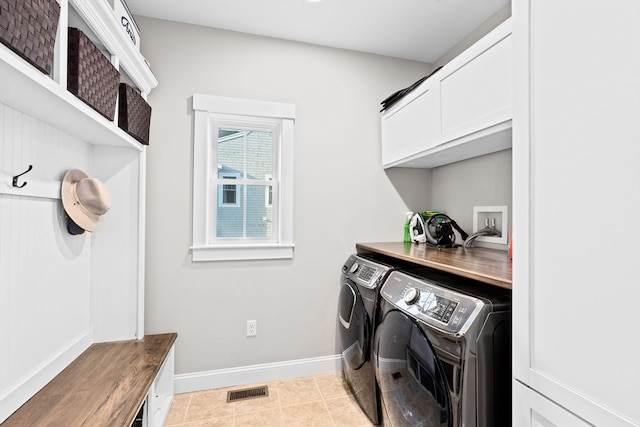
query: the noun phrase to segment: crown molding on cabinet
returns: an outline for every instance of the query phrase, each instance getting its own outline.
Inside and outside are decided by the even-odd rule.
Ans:
[[[132,80],[143,94],[147,94],[159,84],[152,73],[140,52],[133,45],[119,26],[115,13],[107,1],[83,0],[69,0],[69,3],[94,32],[110,53],[118,58],[120,66]]]

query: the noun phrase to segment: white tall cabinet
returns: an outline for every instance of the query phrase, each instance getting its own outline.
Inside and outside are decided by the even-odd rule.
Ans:
[[[513,322],[514,426],[553,425],[640,426],[640,1],[513,1],[514,70],[513,165],[514,240],[513,245]]]

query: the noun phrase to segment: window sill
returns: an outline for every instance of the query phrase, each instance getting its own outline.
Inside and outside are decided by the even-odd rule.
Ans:
[[[294,244],[246,244],[244,245],[232,245],[192,246],[192,262],[211,261],[257,260],[276,259],[293,259]]]

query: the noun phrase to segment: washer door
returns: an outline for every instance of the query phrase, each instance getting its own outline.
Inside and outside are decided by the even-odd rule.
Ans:
[[[356,284],[349,280],[345,280],[341,290],[338,307],[338,315],[340,326],[340,336],[342,349],[342,358],[348,368],[352,370],[357,370],[368,360],[371,335],[369,324],[370,322],[365,306]]]
[[[392,310],[385,314],[381,322],[376,329],[375,346],[376,375],[382,397],[382,403],[391,425],[395,427],[412,426],[452,426],[453,420],[449,390],[443,369],[428,338],[415,321],[400,311]]]

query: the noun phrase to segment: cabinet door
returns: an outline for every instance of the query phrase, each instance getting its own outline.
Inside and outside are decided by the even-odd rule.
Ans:
[[[419,89],[417,96],[411,95],[382,116],[382,160],[384,166],[431,147],[439,141],[438,137],[440,133],[439,122],[440,113],[437,96],[429,82],[425,82]]]
[[[451,63],[451,67],[446,67],[447,72],[440,80],[442,133],[444,140],[451,140],[508,120],[512,119],[512,39],[510,33],[498,40],[490,40],[491,44],[482,41],[479,45],[462,54]]]
[[[512,425],[517,426],[548,427],[588,427],[590,425],[563,408],[517,381],[513,381],[513,407],[514,419]]]
[[[551,2],[513,2],[515,52],[521,55],[516,61],[513,159],[514,248],[513,269],[514,374],[517,379],[592,425],[640,426],[640,335],[637,330],[640,323],[640,270],[637,263],[640,258],[640,130],[640,2],[618,1],[601,2],[559,0]]]

